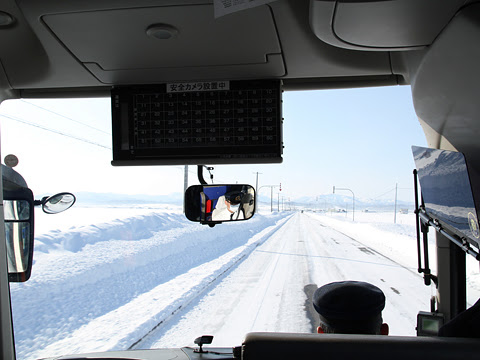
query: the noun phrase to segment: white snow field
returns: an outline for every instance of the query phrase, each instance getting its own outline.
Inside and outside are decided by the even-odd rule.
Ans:
[[[190,222],[184,218],[180,206],[143,205],[132,208],[112,207],[75,207],[64,213],[52,216],[37,214],[34,265],[31,279],[25,283],[11,285],[17,359],[33,359],[64,354],[137,348],[176,347],[193,345],[194,338],[207,334],[215,335],[213,346],[235,346],[240,344],[244,335],[251,331],[312,332],[317,325],[315,317],[309,311],[307,296],[318,286],[337,280],[364,280],[379,286],[387,297],[384,319],[393,335],[414,335],[417,311],[429,311],[429,300],[434,290],[423,285],[423,280],[417,272],[415,225],[414,214],[397,215],[397,224],[393,224],[393,213],[357,213],[353,222],[346,215],[291,212],[272,213],[263,211],[248,221],[218,225],[213,228]],[[478,264],[469,265],[470,281],[475,292],[469,294],[478,298]]]

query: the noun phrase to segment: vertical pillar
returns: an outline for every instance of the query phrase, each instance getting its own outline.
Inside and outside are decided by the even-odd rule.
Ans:
[[[3,198],[3,182],[0,180],[0,262],[0,358],[7,360],[15,360],[15,354],[12,319],[10,295],[10,288],[8,278],[7,251],[6,246],[4,217]],[[2,178],[2,170],[0,166],[0,179]]]
[[[438,232],[436,233],[437,255],[437,269],[438,283],[437,296],[438,304],[437,308],[439,312],[443,313],[445,317],[445,321],[448,321],[466,309],[466,278],[465,253],[456,245],[450,241],[444,236]]]

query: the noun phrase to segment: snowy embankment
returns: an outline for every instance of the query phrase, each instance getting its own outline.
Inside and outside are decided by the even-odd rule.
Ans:
[[[290,214],[284,213],[265,216],[258,214],[250,221],[226,224],[212,228],[187,221],[181,213],[161,211],[94,225],[72,228],[66,231],[52,231],[36,236],[34,264],[31,280],[23,284],[12,284],[11,288],[17,356],[20,360],[69,353],[123,349],[130,347],[158,324],[164,321],[194,298],[218,277],[272,234]],[[94,216],[94,212],[109,209],[89,209],[89,215]],[[75,218],[76,213],[72,211],[70,215]]]

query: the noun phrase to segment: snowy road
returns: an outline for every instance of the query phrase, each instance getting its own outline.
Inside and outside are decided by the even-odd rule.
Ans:
[[[26,284],[11,284],[17,358],[30,360],[54,355],[141,348],[192,346],[195,338],[204,334],[215,335],[213,346],[235,346],[240,344],[245,333],[256,331],[312,332],[317,325],[317,317],[307,299],[317,287],[332,281],[345,280],[361,280],[373,283],[384,291],[387,301],[384,317],[394,335],[414,335],[416,312],[429,309],[430,288],[425,287],[415,268],[415,239],[405,233],[413,226],[399,225],[388,231],[365,224],[341,221],[325,214],[299,213],[273,213],[257,214],[252,220],[210,228],[186,221],[182,214],[159,211],[153,213],[60,231],[52,231],[36,237],[33,276]]]
[[[213,346],[230,346],[239,345],[244,335],[252,331],[312,332],[316,324],[310,321],[306,305],[307,293],[311,294],[315,287],[332,281],[347,280],[361,280],[375,284],[383,290],[388,299],[383,320],[390,324],[391,334],[404,335],[414,335],[416,315],[419,310],[428,310],[429,289],[423,286],[421,278],[414,271],[403,267],[353,239],[331,228],[322,225],[319,219],[305,214],[297,213],[267,240],[253,251],[250,256],[207,292],[166,323],[138,346],[142,348],[173,347],[191,345],[196,337],[206,334],[215,335]]]

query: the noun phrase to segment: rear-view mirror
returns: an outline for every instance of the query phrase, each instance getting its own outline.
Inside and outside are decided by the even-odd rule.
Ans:
[[[195,185],[188,188],[185,193],[184,204],[185,202],[185,215],[191,221],[199,222],[205,224],[214,224],[223,222],[247,220],[253,216],[255,211],[255,191],[253,187],[249,185],[228,184],[222,185]]]

